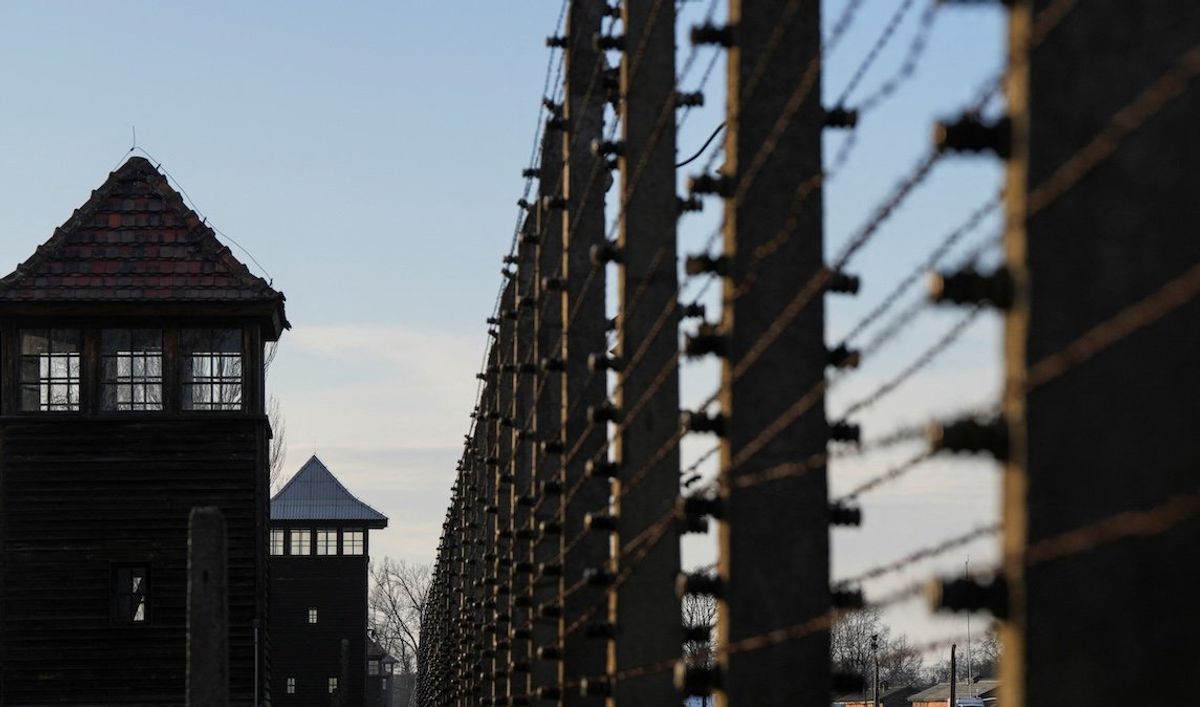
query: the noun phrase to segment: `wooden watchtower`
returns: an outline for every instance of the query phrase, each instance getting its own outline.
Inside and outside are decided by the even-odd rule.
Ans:
[[[368,670],[367,653],[369,530],[386,528],[388,518],[350,493],[314,454],[271,501],[271,566],[272,704],[277,705],[326,705],[336,697],[338,706],[363,705]]]
[[[238,261],[149,161],[135,156],[119,167],[35,254],[0,281],[0,692],[3,704],[182,704],[185,686],[187,517],[192,506],[218,506],[228,521],[230,695],[232,704],[254,705],[255,678],[263,695],[263,636],[255,635],[267,622],[268,422],[264,414],[264,347],[288,327],[282,295]]]

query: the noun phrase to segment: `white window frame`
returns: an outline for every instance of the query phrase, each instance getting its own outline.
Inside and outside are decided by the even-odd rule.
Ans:
[[[296,556],[304,556],[311,555],[312,551],[312,537],[310,528],[294,528],[289,530],[289,554]]]
[[[317,624],[319,620],[319,613],[317,607],[309,607],[307,615],[309,624]]]
[[[315,554],[321,556],[338,555],[338,530],[335,528],[318,528],[315,532]]]
[[[364,529],[356,528],[350,528],[342,530],[342,554],[349,556],[360,556],[365,554],[366,532]]]

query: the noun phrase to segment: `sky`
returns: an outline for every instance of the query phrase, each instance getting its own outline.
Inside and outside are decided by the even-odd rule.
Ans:
[[[372,538],[372,552],[418,562],[431,561],[473,400],[489,317],[522,195],[550,53],[542,40],[554,32],[561,0],[373,1],[154,2],[138,0],[64,4],[11,0],[0,5],[0,265],[6,272],[31,254],[136,146],[164,169],[236,251],[284,292],[293,329],[284,335],[267,384],[284,410],[288,477],[315,452],[351,490],[392,518],[389,527]],[[826,249],[835,252],[929,146],[933,121],[959,111],[1003,63],[1005,21],[997,8],[945,8],[937,14],[925,53],[895,95],[862,119],[850,159],[824,190]],[[864,526],[833,531],[833,576],[843,577],[998,517],[999,479],[993,463],[953,458],[930,463],[863,499]],[[966,156],[941,163],[849,268],[864,277],[858,297],[829,299],[827,339],[834,342],[930,251],[939,238],[998,190],[1002,171],[993,159]],[[858,417],[866,437],[996,401],[1000,384],[1000,320],[986,314],[934,365]],[[863,0],[844,37],[827,55],[823,79],[826,105],[835,102],[897,9],[909,5],[892,39],[846,102],[854,106],[894,74],[913,41],[926,0]],[[923,312],[880,356],[831,391],[826,407],[831,417],[912,361],[954,323],[960,312]],[[722,119],[724,61],[717,54],[703,107],[682,118],[677,151],[690,156]],[[867,586],[867,597],[938,570],[985,566],[996,559],[995,542],[981,542],[943,560]],[[913,448],[840,459],[830,467],[831,494],[843,493]],[[961,619],[930,619],[922,604],[906,604],[887,614],[894,626],[921,639],[954,632]],[[718,221],[720,204],[680,221],[681,253],[699,250]],[[711,362],[682,368],[684,407],[708,396],[717,377]],[[680,66],[692,51],[685,32],[708,11],[710,0],[683,1],[678,44]],[[712,537],[688,537],[684,544],[685,565],[712,560]],[[681,84],[697,88],[715,50],[703,49]],[[996,233],[994,218],[952,253],[951,262]],[[825,36],[851,0],[823,1]],[[705,440],[687,439],[682,451],[685,464],[706,450]],[[827,164],[846,137],[830,130],[826,136]],[[682,184],[703,160],[678,172]]]

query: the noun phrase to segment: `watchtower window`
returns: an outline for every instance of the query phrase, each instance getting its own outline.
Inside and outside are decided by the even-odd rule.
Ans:
[[[80,407],[81,336],[79,329],[38,329],[34,330],[22,330],[20,337],[21,353],[20,360],[21,409],[27,411],[78,411]]]
[[[108,411],[129,411],[162,410],[163,354],[161,329],[106,329],[101,333],[102,409]]]
[[[307,555],[311,554],[311,537],[309,529],[292,529],[290,532],[290,555]]]
[[[308,608],[308,624],[314,624],[318,623],[318,608]]]
[[[181,336],[183,381],[182,406],[184,410],[240,410],[242,406],[242,345],[240,329],[184,329]]]
[[[318,529],[316,532],[316,555],[336,555],[338,550],[337,529]]]
[[[379,675],[380,671],[380,662],[377,660],[369,660],[368,663],[368,675],[375,676]]]
[[[335,677],[329,677],[328,680],[328,690],[329,694],[334,694],[338,687],[338,679]]]
[[[284,529],[272,529],[271,534],[270,554],[276,556],[285,555],[285,539],[286,537]]]
[[[112,579],[112,617],[115,624],[145,624],[148,618],[149,584],[149,572],[146,566],[118,566],[113,568]]]
[[[356,529],[348,529],[343,531],[342,540],[342,555],[360,555],[364,554],[364,531]]]
[[[286,680],[286,690],[287,694],[295,694],[296,685],[296,681],[294,677],[288,677]]]

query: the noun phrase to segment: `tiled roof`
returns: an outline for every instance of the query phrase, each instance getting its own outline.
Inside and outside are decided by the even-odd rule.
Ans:
[[[194,301],[277,302],[281,311],[284,296],[240,262],[170,185],[166,177],[144,158],[133,156],[117,169],[66,222],[16,270],[0,280],[0,301],[138,301],[177,302]]]
[[[307,520],[356,521],[367,527],[386,527],[388,518],[354,496],[338,481],[324,464],[314,455],[271,500],[271,517],[272,521],[289,520]]]

